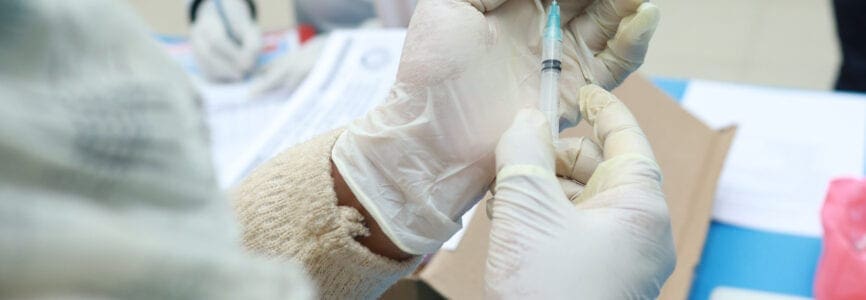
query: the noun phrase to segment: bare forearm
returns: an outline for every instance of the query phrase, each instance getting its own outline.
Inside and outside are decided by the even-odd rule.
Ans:
[[[382,230],[376,221],[360,203],[350,189],[342,177],[339,171],[332,161],[331,166],[331,174],[334,180],[334,189],[338,199],[337,205],[342,206],[346,206],[354,208],[362,214],[365,220],[364,224],[369,230],[370,234],[367,236],[359,236],[354,239],[366,247],[372,252],[391,259],[399,261],[403,261],[411,258],[414,256],[404,252],[393,243]]]
[[[252,172],[233,192],[235,210],[243,229],[243,244],[250,251],[270,257],[289,258],[301,264],[316,284],[321,297],[325,299],[368,299],[376,298],[398,279],[412,272],[420,262],[420,257],[401,253],[374,222],[363,223],[364,219],[373,221],[353,195],[331,161],[331,151],[342,130],[335,130],[288,149]]]

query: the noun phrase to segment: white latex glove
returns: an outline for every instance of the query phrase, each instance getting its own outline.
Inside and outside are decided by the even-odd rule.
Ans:
[[[214,0],[206,0],[198,9],[196,19],[192,26],[190,37],[198,67],[205,77],[213,81],[237,81],[242,79],[254,68],[261,50],[262,44],[261,32],[254,20],[247,4],[241,0],[221,0],[227,23],[223,22]],[[229,32],[233,33],[236,39],[231,38]]]
[[[493,154],[496,143],[520,106],[533,105],[539,94],[540,44],[545,15],[541,1],[509,0],[473,0],[451,1],[423,0],[418,3],[410,24],[396,81],[386,102],[362,118],[352,123],[338,140],[333,151],[333,160],[359,200],[374,217],[394,243],[409,254],[432,253],[461,226],[458,221],[461,215],[479,199],[495,175]],[[641,64],[659,17],[658,7],[640,0],[560,1],[563,24],[563,70],[561,82],[561,113],[567,119],[576,122],[578,117],[578,90],[584,83],[578,62],[591,73],[587,75],[606,88],[613,88]]]
[[[519,113],[512,126],[502,137],[496,150],[497,177],[493,200],[487,204],[492,210],[492,224],[485,278],[485,291],[488,298],[549,299],[655,299],[676,264],[668,211],[661,188],[661,173],[654,159],[649,143],[628,109],[611,94],[596,86],[587,86],[581,89],[581,107],[587,121],[594,126],[594,142],[583,138],[563,139],[555,156],[545,116],[536,110],[526,110]]]
[[[255,80],[251,88],[252,95],[260,95],[267,92],[278,89],[286,89],[293,90],[304,80],[318,60],[327,41],[327,36],[316,36],[305,43],[296,51],[285,54],[269,64],[261,73],[260,77]]]
[[[263,74],[252,84],[251,93],[254,95],[260,95],[267,92],[279,89],[284,89],[293,90],[303,81],[315,65],[324,49],[328,39],[328,33],[316,36],[302,45],[298,51],[287,53],[269,64],[259,73]],[[357,28],[366,29],[381,28],[381,24],[375,19],[368,19]]]

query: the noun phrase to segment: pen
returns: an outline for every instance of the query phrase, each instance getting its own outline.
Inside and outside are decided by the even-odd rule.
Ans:
[[[241,41],[231,27],[226,14],[224,8],[222,4],[222,0],[213,0],[217,10],[220,19],[223,24],[225,29],[228,36],[232,41],[232,42],[238,46],[242,45]]]
[[[559,132],[559,116],[558,107],[559,103],[558,82],[561,71],[562,37],[560,26],[560,11],[558,2],[555,0],[551,3],[547,18],[546,25],[543,32],[542,51],[541,85],[539,109],[547,117],[550,127],[551,135],[554,141],[558,140]]]

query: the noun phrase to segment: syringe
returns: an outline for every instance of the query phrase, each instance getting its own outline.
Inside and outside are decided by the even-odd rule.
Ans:
[[[558,82],[561,71],[562,39],[560,24],[560,9],[557,1],[555,0],[551,4],[548,12],[546,25],[543,33],[542,52],[541,87],[540,96],[539,109],[547,118],[550,125],[550,131],[555,142],[558,139],[559,129],[559,111],[558,113],[559,99]]]

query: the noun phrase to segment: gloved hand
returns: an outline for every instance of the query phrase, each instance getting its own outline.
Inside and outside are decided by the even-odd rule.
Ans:
[[[318,61],[319,57],[323,51],[328,39],[328,34],[322,34],[316,36],[302,45],[297,51],[288,53],[268,64],[253,84],[251,90],[251,94],[258,95],[278,89],[285,89],[292,90],[298,86],[306,77]],[[359,29],[367,29],[382,28],[380,22],[376,19],[370,19],[360,24]]]
[[[428,1],[419,2],[409,27],[396,81],[386,102],[360,119],[353,122],[338,140],[333,151],[333,160],[360,202],[374,217],[394,243],[404,251],[414,254],[432,253],[460,227],[459,217],[478,200],[494,177],[493,151],[498,140],[519,108],[531,104],[525,99],[538,99],[541,33],[546,16],[541,1],[498,0]],[[589,1],[561,2],[561,13],[564,27],[561,108],[564,118],[577,122],[577,89],[584,84],[580,64],[592,74],[586,75],[607,88],[613,88],[641,64],[650,38],[658,21],[658,8],[641,0],[601,0]]]
[[[496,150],[497,177],[493,200],[487,203],[492,216],[489,249],[485,277],[485,292],[489,298],[554,299],[565,297],[587,299],[655,299],[676,264],[668,211],[661,188],[661,172],[653,157],[649,143],[628,109],[611,94],[596,86],[586,86],[580,90],[581,110],[589,123],[594,126],[593,141],[582,138],[561,140],[555,155],[545,117],[537,110],[521,110],[510,129],[504,133]]]
[[[273,90],[280,89],[288,89],[293,90],[305,79],[316,63],[327,41],[327,36],[316,36],[305,43],[296,51],[288,53],[278,58],[266,66],[257,79],[253,82],[250,93],[254,95],[260,95]]]
[[[242,0],[207,0],[197,9],[197,15],[191,29],[190,37],[197,65],[204,76],[213,81],[237,81],[242,79],[254,68],[262,46],[262,39],[260,29],[256,24],[249,6]],[[217,1],[221,1],[222,9],[222,14],[217,5]]]

